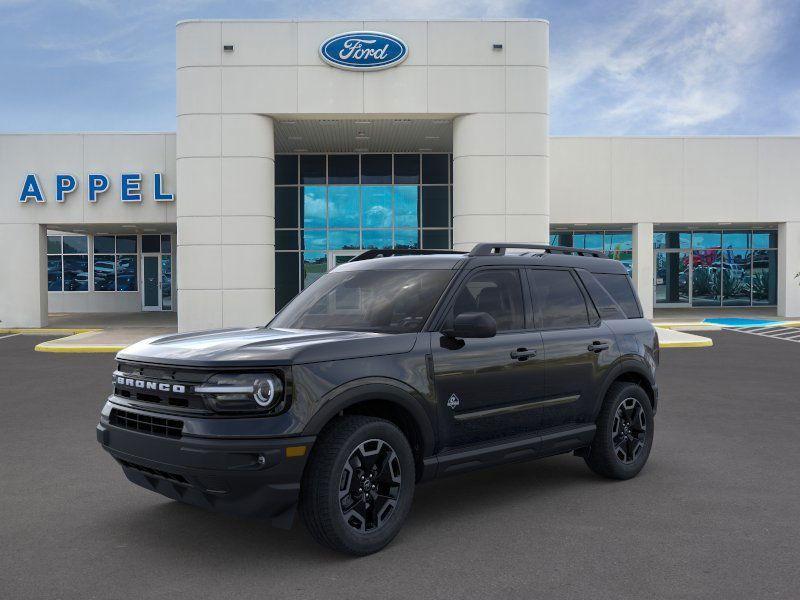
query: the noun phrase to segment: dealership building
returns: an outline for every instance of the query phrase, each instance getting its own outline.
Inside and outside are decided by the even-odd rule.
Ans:
[[[458,21],[188,21],[177,24],[177,133],[0,134],[0,230],[6,251],[0,257],[0,327],[44,326],[50,313],[176,311],[180,331],[263,324],[291,298],[325,272],[368,248],[466,249],[481,241],[548,243],[603,250],[627,264],[647,315],[659,308],[760,308],[784,316],[800,316],[800,171],[800,137],[550,137],[548,133],[548,22],[537,20],[462,20]]]

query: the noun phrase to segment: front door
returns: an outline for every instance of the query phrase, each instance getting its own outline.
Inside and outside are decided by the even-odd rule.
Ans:
[[[157,311],[162,310],[162,297],[161,290],[162,286],[161,277],[161,254],[154,254],[152,255],[142,255],[142,276],[143,280],[142,293],[142,307],[143,311]]]
[[[454,447],[536,431],[537,413],[535,404],[544,395],[544,357],[540,332],[530,330],[528,303],[522,289],[520,270],[512,268],[482,269],[469,275],[459,288],[449,306],[442,329],[447,327],[458,314],[465,312],[487,312],[497,323],[497,336],[483,339],[456,339],[434,333],[431,338],[434,376],[441,437],[445,446]]]

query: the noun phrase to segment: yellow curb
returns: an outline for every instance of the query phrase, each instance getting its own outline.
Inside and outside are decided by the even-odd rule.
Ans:
[[[0,334],[11,334],[34,335],[73,335],[83,333],[91,333],[104,331],[101,329],[85,329],[43,328],[12,328],[8,329],[0,329]]]
[[[39,352],[62,353],[116,353],[128,346],[94,345],[95,346],[54,345],[50,345],[46,342],[34,346],[34,350]]]
[[[669,341],[659,342],[659,348],[689,348],[708,347],[713,346],[713,340],[706,338],[702,340],[680,341]]]

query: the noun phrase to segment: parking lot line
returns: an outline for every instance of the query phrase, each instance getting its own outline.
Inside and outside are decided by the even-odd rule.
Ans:
[[[14,337],[20,335],[22,335],[18,333],[13,333],[15,334],[4,335],[0,336],[0,339],[2,339]]]

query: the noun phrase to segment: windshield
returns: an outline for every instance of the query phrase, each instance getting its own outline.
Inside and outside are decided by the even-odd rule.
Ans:
[[[270,324],[271,328],[360,331],[387,333],[400,333],[419,332],[454,272],[450,270],[360,270],[328,273],[292,300]]]

